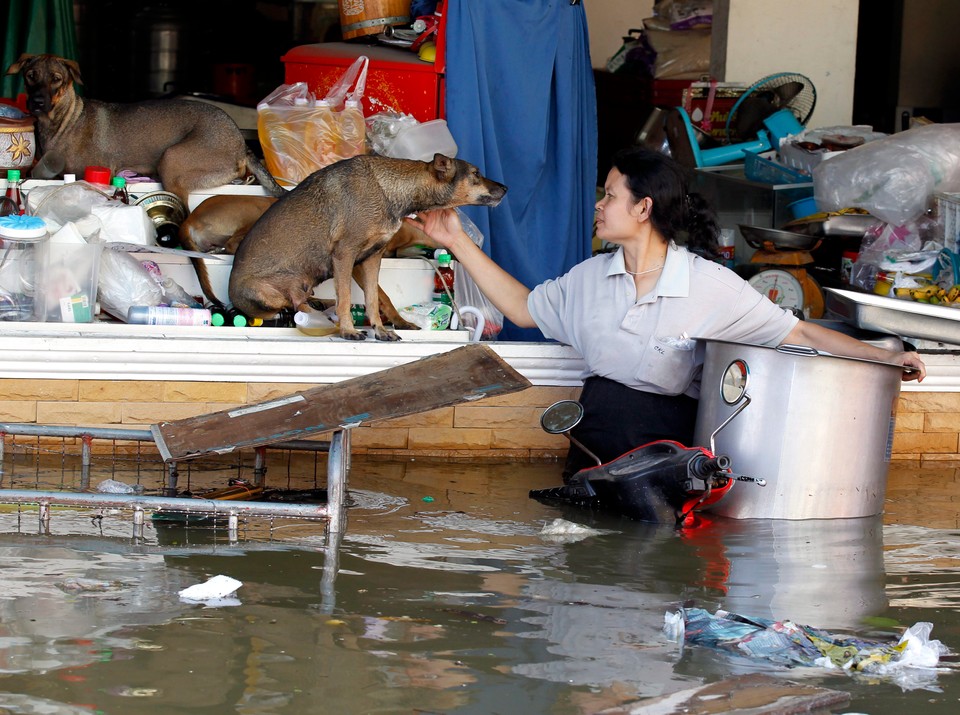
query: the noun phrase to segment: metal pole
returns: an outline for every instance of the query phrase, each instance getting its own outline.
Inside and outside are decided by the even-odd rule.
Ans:
[[[80,488],[85,490],[89,489],[90,481],[90,469],[92,461],[92,437],[88,434],[83,434],[81,437],[82,450],[81,459],[81,466],[82,464],[81,475]]]
[[[255,450],[254,480],[253,481],[254,486],[260,487],[264,485],[266,470],[266,446],[258,446]]]
[[[167,482],[164,491],[164,496],[171,497],[175,497],[177,492],[178,476],[179,476],[177,462],[167,462]]]
[[[311,519],[328,519],[328,505],[316,504],[290,504],[278,502],[227,501],[197,498],[184,498],[155,496],[20,490],[1,490],[0,503],[23,504],[40,504],[41,520],[45,511],[49,522],[49,505],[54,504],[70,506],[132,509],[137,507],[151,511],[171,510],[180,512],[227,515],[232,511],[239,515],[264,516]]]
[[[50,507],[49,503],[41,503],[39,511],[39,534],[49,534],[50,512]]]
[[[141,506],[137,505],[134,508],[133,524],[134,522],[134,539],[144,539],[144,511]]]

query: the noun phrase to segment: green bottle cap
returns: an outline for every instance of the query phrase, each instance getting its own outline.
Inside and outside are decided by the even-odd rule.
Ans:
[[[211,314],[211,325],[219,327],[224,325],[224,315],[219,312],[213,311]]]
[[[8,182],[19,182],[21,178],[21,174],[20,170],[11,169],[7,171],[7,178]]]
[[[126,181],[124,177],[120,176],[114,176],[111,180],[111,185],[117,187],[126,187]]]
[[[233,315],[232,323],[234,327],[245,327],[247,324],[247,320],[245,316],[241,314]]]
[[[438,266],[442,267],[446,267],[450,266],[452,260],[452,256],[448,253],[444,252],[437,255]]]

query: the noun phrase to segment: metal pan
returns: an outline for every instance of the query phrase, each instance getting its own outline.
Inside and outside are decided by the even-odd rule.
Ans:
[[[788,231],[773,229],[762,227],[738,224],[741,233],[749,245],[755,249],[792,251],[812,251],[820,244],[822,237],[801,234]]]
[[[862,238],[874,226],[881,221],[870,214],[829,214],[825,216],[821,214],[819,218],[813,219],[803,219],[792,221],[783,226],[784,230],[803,234],[827,237],[835,236],[840,237]]]

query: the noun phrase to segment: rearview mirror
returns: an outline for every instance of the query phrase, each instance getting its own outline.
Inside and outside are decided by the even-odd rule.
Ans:
[[[584,408],[579,402],[572,400],[562,400],[551,405],[542,413],[540,421],[541,426],[548,434],[560,434],[570,431],[582,420],[584,413]]]

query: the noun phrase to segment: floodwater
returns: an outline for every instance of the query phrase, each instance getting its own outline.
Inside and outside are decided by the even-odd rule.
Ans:
[[[892,468],[885,515],[877,518],[804,522],[716,520],[686,532],[546,506],[528,498],[528,490],[558,484],[559,464],[491,464],[353,459],[347,532],[337,550],[326,542],[321,525],[280,519],[249,521],[232,542],[224,530],[150,522],[139,539],[129,514],[54,509],[48,534],[39,535],[37,511],[7,506],[0,516],[0,711],[7,713],[197,714],[416,713],[580,715],[751,672],[849,692],[853,701],[836,712],[883,714],[959,712],[960,679],[950,656],[938,668],[880,678],[803,667],[791,668],[697,646],[681,649],[662,634],[665,613],[683,604],[798,622],[827,630],[895,641],[902,629],[920,621],[933,623],[932,637],[960,654],[960,469]],[[243,582],[235,596],[219,606],[184,603],[177,592],[219,574]],[[559,517],[600,532],[579,540],[563,541],[540,532]]]

